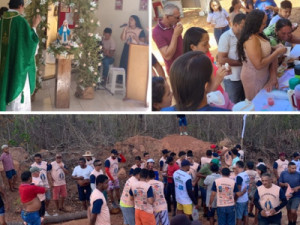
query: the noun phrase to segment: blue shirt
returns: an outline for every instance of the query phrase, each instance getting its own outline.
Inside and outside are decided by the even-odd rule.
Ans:
[[[257,0],[254,6],[254,9],[258,9],[264,11],[266,14],[268,18],[267,21],[267,27],[274,13],[273,11],[269,9],[265,9],[266,6],[272,6],[277,7],[276,2],[275,4],[274,0],[268,0],[264,1],[260,0]]]
[[[280,176],[279,181],[279,182],[284,183],[288,183],[292,189],[293,188],[299,186],[300,186],[300,173],[298,172],[292,173],[292,174],[287,171],[283,171]],[[293,197],[300,197],[300,190],[298,191],[293,193]],[[285,186],[284,190],[285,192],[287,188]]]
[[[215,107],[208,105],[205,106],[201,108],[196,110],[197,111],[229,111],[231,110],[221,108]],[[167,107],[162,109],[161,111],[178,111],[175,106],[170,106],[172,107]]]

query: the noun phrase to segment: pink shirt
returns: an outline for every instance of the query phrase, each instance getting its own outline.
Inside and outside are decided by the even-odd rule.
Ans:
[[[44,184],[40,178],[41,177],[32,177],[32,182],[35,186],[44,187]],[[43,194],[37,194],[37,198],[38,197],[40,201],[44,201],[46,199],[45,194],[45,193]]]
[[[165,27],[159,20],[159,22],[155,27],[153,30],[152,35],[154,41],[159,49],[170,45],[172,37],[174,32],[174,28],[172,27],[169,28]],[[164,59],[167,71],[168,74],[172,64],[177,58],[183,54],[183,40],[181,35],[180,35],[177,40],[177,43],[176,50],[172,58],[169,60]]]
[[[109,225],[111,224],[110,219],[110,213],[107,204],[106,200],[102,192],[97,189],[95,189],[92,193],[90,197],[91,212],[92,210],[94,201],[98,200],[96,199],[101,199],[103,202],[103,204],[101,208],[101,213],[99,214],[97,214],[97,216],[96,220],[95,225]]]
[[[10,153],[5,153],[5,152],[1,154],[0,160],[2,161],[3,165],[5,171],[9,171],[14,169],[14,166],[12,157]]]
[[[51,175],[53,179],[53,186],[61,186],[66,184],[65,175],[65,174],[62,168],[60,167],[65,165],[62,162],[59,164],[55,161],[51,163],[52,167],[51,171]]]
[[[166,210],[167,210],[167,205],[166,200],[164,196],[164,184],[160,181],[155,180],[151,180],[147,182],[152,186],[154,197],[154,201],[153,206],[154,212],[158,213],[159,212]]]

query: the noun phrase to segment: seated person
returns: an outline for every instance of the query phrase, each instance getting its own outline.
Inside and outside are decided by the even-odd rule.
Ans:
[[[207,105],[206,95],[208,92],[208,88],[212,81],[213,67],[211,62],[209,58],[203,52],[199,51],[190,51],[181,56],[175,60],[171,67],[170,74],[170,79],[171,85],[176,103],[176,105],[162,109],[162,111],[229,111],[224,109]],[[222,67],[218,69],[219,76],[223,77],[227,74],[226,68]]]
[[[274,47],[280,43],[284,45],[290,46],[290,44],[300,44],[300,37],[296,37],[296,35],[292,33],[293,31],[292,24],[289,19],[281,18],[283,19],[279,19],[276,24],[274,24],[264,29],[263,33],[269,38],[271,46]]]
[[[105,28],[103,34],[103,38],[102,42],[103,46],[103,52],[104,58],[102,59],[103,71],[103,75],[102,79],[105,83],[106,82],[109,70],[109,65],[113,64],[114,62],[114,58],[113,58],[116,47],[115,41],[111,38],[112,30],[111,28]]]
[[[270,26],[277,23],[278,20],[282,18],[288,19],[290,17],[292,9],[292,4],[289,0],[285,0],[281,2],[280,5],[279,13],[271,19],[269,26]]]

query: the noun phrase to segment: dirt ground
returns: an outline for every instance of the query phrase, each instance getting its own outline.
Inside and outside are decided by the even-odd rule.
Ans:
[[[207,16],[201,17],[199,16],[200,8],[185,8],[184,11],[184,17],[180,19],[184,29],[182,35],[182,37],[188,28],[193,27],[200,27],[208,31],[210,39],[210,46],[211,46],[210,50],[213,56],[215,57],[217,53],[217,46],[213,33],[213,29],[209,26],[207,24],[206,20]],[[300,2],[297,0],[291,0],[293,7],[292,14],[290,18],[291,21],[300,24]],[[164,66],[164,62],[162,57],[154,41],[152,39],[152,52],[156,57],[160,64]],[[231,5],[231,0],[221,0],[220,2],[223,8],[227,10],[228,11]],[[294,32],[300,36],[300,29],[298,26],[298,29]],[[275,0],[278,6],[282,0]],[[152,27],[154,28],[156,24],[155,20],[152,23]]]

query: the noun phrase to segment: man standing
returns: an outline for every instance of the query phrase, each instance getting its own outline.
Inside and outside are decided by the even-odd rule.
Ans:
[[[235,181],[230,178],[229,179],[230,174],[230,170],[227,168],[223,168],[221,172],[222,173],[222,177],[215,180],[212,186],[210,199],[208,207],[211,212],[212,205],[215,198],[216,196],[217,202],[217,209],[218,221],[218,225],[234,225],[236,224],[235,217],[235,196],[238,192],[238,188],[235,182]],[[243,194],[247,192],[244,190]]]
[[[296,171],[296,167],[295,163],[291,162],[288,165],[288,170],[281,173],[279,180],[279,186],[283,188],[284,188],[285,192],[287,192],[287,189],[291,188],[292,190],[292,197],[289,199],[286,207],[288,212],[288,217],[289,225],[296,225],[297,217],[297,212],[300,202],[300,173]]]
[[[212,150],[207,150],[206,152],[206,156],[201,157],[200,161],[201,163],[201,167],[205,165],[205,164],[209,164],[211,162],[212,158],[212,153],[213,155]]]
[[[145,164],[142,165],[142,161],[140,156],[136,156],[135,159],[135,163],[131,168],[129,174],[131,176],[133,175],[133,171],[137,168],[139,168],[143,169],[145,167],[143,167]]]
[[[137,183],[139,181],[140,177],[141,168],[135,168],[133,172],[133,176],[129,178],[126,182],[121,196],[120,205],[124,220],[124,224],[133,225],[135,225],[135,213],[134,202],[130,197],[130,196],[129,192],[133,184]]]
[[[195,198],[198,199],[198,180],[197,173],[199,172],[200,168],[200,164],[194,161],[193,153],[190,149],[187,153],[187,159],[190,163],[190,170],[187,172],[191,175],[192,181],[193,190]]]
[[[96,179],[99,175],[104,174],[102,168],[102,162],[99,160],[95,160],[94,163],[94,169],[91,173],[90,178],[90,184],[92,191],[96,189]]]
[[[117,150],[116,149],[112,149],[114,150],[111,150],[111,156],[105,160],[105,171],[108,177],[109,177],[109,180],[108,185],[109,183],[108,192],[109,196],[111,201],[114,208],[117,208],[118,206],[116,203],[116,201],[114,199],[114,191],[115,189],[115,194],[118,202],[120,202],[120,193],[119,191],[120,189],[118,177],[118,164],[119,162],[124,163],[126,162],[126,160],[124,156],[120,153],[120,155],[119,155]]]
[[[275,175],[277,181],[278,181],[280,176],[282,172],[287,170],[289,162],[290,161],[286,160],[286,154],[283,152],[282,151],[279,155],[279,159],[274,162],[273,167],[273,171]]]
[[[171,196],[172,194],[173,210],[173,214],[171,215],[175,216],[176,215],[176,211],[177,205],[175,193],[175,186],[173,178],[173,174],[178,170],[180,169],[180,168],[177,163],[176,164],[173,158],[174,157],[169,156],[167,159],[166,163],[168,164],[167,171],[167,190],[166,197],[168,208],[168,212],[171,212]]]
[[[110,225],[111,223],[110,218],[110,214],[106,199],[103,193],[103,191],[107,190],[108,186],[108,177],[105,175],[99,175],[96,179],[96,188],[92,193],[90,197],[91,204],[90,209],[90,225]]]
[[[232,161],[232,165],[230,166],[235,166],[238,161],[240,161],[240,159],[238,155],[239,155],[238,152],[239,151],[235,148],[234,147],[231,151],[232,156],[233,160]]]
[[[228,94],[230,99],[233,103],[236,103],[244,100],[245,98],[243,86],[240,77],[242,67],[242,63],[238,60],[237,47],[237,42],[245,23],[246,15],[241,13],[235,16],[233,20],[233,25],[231,29],[223,33],[220,38],[218,48],[218,60],[221,65],[228,63],[231,67],[231,74],[224,77],[224,82],[225,90]]]
[[[248,223],[248,202],[249,198],[248,197],[248,191],[249,187],[250,179],[247,172],[244,171],[244,164],[242,161],[238,161],[236,164],[236,169],[238,174],[236,178],[236,183],[240,192],[242,192],[242,190],[246,190],[246,191],[241,197],[240,195],[236,202],[236,213],[237,225],[241,225],[243,220],[245,225],[249,224]]]
[[[21,15],[24,11],[24,0],[9,0],[9,9],[2,17],[0,25],[0,105],[0,111],[31,111],[31,95],[35,91],[36,78],[35,55],[39,40],[36,32],[36,28],[40,22],[41,19],[40,14],[33,18],[32,23],[32,29],[29,25],[25,18]]]
[[[197,203],[197,200],[194,195],[193,192],[191,175],[187,173],[190,169],[190,162],[187,160],[183,160],[181,164],[181,169],[176,171],[173,175],[173,177],[175,185],[175,192],[177,204],[177,210],[178,214],[183,214],[183,213],[191,219],[192,212],[193,206],[192,208],[193,203],[196,207]]]
[[[300,159],[299,161],[300,157],[300,154],[297,152],[296,151],[293,155],[293,159],[294,158],[291,162],[294,162],[296,166],[297,170],[295,171],[300,172]]]
[[[181,137],[183,135],[188,135],[187,130],[187,123],[186,116],[184,114],[180,114],[178,115],[177,116],[178,121],[179,125],[179,129]]]
[[[9,153],[9,149],[8,145],[2,145],[1,150],[2,148],[3,152],[0,157],[0,161],[2,161],[4,170],[5,170],[6,176],[7,177],[10,189],[12,192],[16,190],[17,190],[16,185],[17,176],[16,172],[14,168],[13,160],[11,154]]]
[[[102,59],[103,71],[103,75],[102,80],[103,80],[105,84],[106,82],[109,70],[109,65],[113,64],[114,62],[114,58],[113,58],[115,50],[116,50],[116,46],[115,42],[111,36],[112,32],[112,29],[110,28],[105,28],[103,32],[103,38],[102,42],[103,46],[103,52],[104,58]]]
[[[129,192],[132,200],[134,200],[135,208],[135,224],[138,225],[154,225],[156,224],[155,219],[153,212],[153,208],[154,198],[153,190],[151,186],[147,181],[148,175],[148,170],[146,169],[142,169],[140,173],[140,181],[133,183]]]
[[[19,192],[21,200],[22,206],[21,216],[24,221],[29,225],[41,225],[41,219],[39,213],[39,211],[41,207],[41,203],[37,196],[39,194],[44,194],[46,190],[44,187],[34,186],[36,185],[30,185],[32,182],[31,176],[31,172],[30,171],[26,171],[21,174],[21,178],[22,182],[19,188]]]
[[[45,216],[49,216],[47,209],[49,205],[51,198],[51,192],[50,188],[52,185],[52,183],[49,184],[48,177],[48,176],[50,177],[51,176],[50,172],[52,168],[51,164],[49,164],[45,161],[42,161],[42,157],[41,154],[35,154],[34,158],[35,162],[30,166],[33,167],[37,167],[41,169],[40,173],[40,177],[42,181],[45,184],[43,185],[46,189],[46,193],[45,208],[46,209]]]
[[[56,154],[56,159],[51,164],[51,176],[53,187],[53,199],[55,203],[57,211],[61,211],[66,212],[66,210],[64,207],[64,201],[67,196],[66,180],[66,176],[65,175],[69,173],[65,165],[62,161],[62,156],[60,153]]]
[[[172,64],[176,58],[183,54],[183,40],[181,35],[183,30],[183,26],[180,22],[180,12],[178,6],[171,3],[166,3],[163,9],[164,17],[158,23],[153,30],[152,37],[158,48],[165,62],[167,73],[169,73],[170,68]]]
[[[94,167],[94,161],[96,160],[95,157],[92,156],[94,156],[90,151],[86,151],[84,155],[82,155],[86,160],[86,165],[88,165],[92,167],[93,169]]]
[[[281,219],[282,215],[281,210],[287,203],[287,200],[283,190],[278,186],[274,184],[272,184],[272,179],[270,174],[266,173],[263,173],[261,179],[263,185],[259,186],[256,191],[254,197],[254,204],[259,211],[258,217],[259,225],[263,225],[276,224],[280,225],[281,223]]]
[[[161,157],[159,162],[160,166],[160,172],[162,172],[163,182],[166,188],[167,182],[167,170],[168,164],[166,163],[168,156],[168,154],[171,152],[166,149],[165,149],[163,150],[162,151],[163,156]]]
[[[93,170],[93,168],[87,165],[86,166],[86,161],[84,158],[80,158],[79,161],[79,165],[75,167],[72,174],[72,178],[77,181],[77,185],[79,197],[79,199],[82,203],[84,209],[86,210],[87,208],[88,203],[90,199],[91,192],[90,181],[90,175]]]
[[[178,155],[180,157],[176,160],[176,164],[177,163],[180,168],[181,166],[182,161],[186,159],[186,152],[184,151],[180,151]]]

